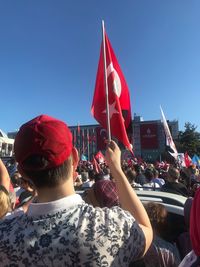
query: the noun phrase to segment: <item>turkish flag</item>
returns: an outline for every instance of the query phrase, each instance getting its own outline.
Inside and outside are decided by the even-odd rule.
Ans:
[[[101,151],[98,151],[95,156],[95,159],[100,163],[101,163],[105,162],[105,158]]]
[[[93,157],[92,162],[93,168],[96,173],[100,173],[101,171],[101,169],[97,161],[93,155]]]
[[[192,161],[190,157],[186,151],[184,155],[185,161],[185,162],[186,167],[190,167],[188,166],[192,165]]]
[[[106,33],[105,34],[106,62],[107,66],[106,66],[108,89],[108,98],[110,118],[110,123],[111,135],[115,137],[124,144],[125,147],[132,151],[132,148],[129,141],[126,130],[131,128],[132,121],[131,116],[131,112],[130,97],[128,87],[126,83],[125,79],[111,45]],[[107,129],[106,108],[106,93],[105,88],[104,67],[103,44],[102,42],[98,68],[96,80],[95,89],[92,105],[91,112],[94,117],[100,124],[104,129]]]

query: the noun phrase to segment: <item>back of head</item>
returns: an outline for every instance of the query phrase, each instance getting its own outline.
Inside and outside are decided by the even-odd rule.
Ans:
[[[86,182],[88,180],[89,176],[88,172],[84,171],[82,173],[81,171],[81,176],[82,182]]]
[[[92,182],[95,178],[95,174],[94,170],[89,170],[88,172],[89,178]]]
[[[72,135],[69,129],[65,123],[61,121],[46,115],[41,115],[28,122],[21,126],[21,127],[15,138],[14,149],[16,161],[18,162],[18,168],[20,172],[28,176],[32,181],[36,187],[54,186],[58,183],[60,179],[67,175],[67,170],[70,165],[66,163],[69,161],[73,146],[72,145]]]
[[[128,180],[130,184],[134,182],[136,177],[136,172],[130,168],[125,172],[125,173]]]
[[[171,165],[168,171],[167,176],[168,180],[174,181],[179,179],[180,175],[180,173],[178,169],[172,166]]]
[[[145,205],[144,205],[148,215],[153,228],[156,232],[158,234],[162,237],[163,236],[165,231],[166,231],[167,215],[167,211],[164,205],[159,203],[151,202],[147,202],[149,203],[145,203]]]
[[[146,179],[147,177],[148,181],[150,181],[154,178],[154,174],[152,169],[148,168],[145,170],[145,174],[144,172]]]
[[[93,187],[95,195],[95,196],[98,202],[102,208],[105,207],[111,208],[113,206],[118,206],[119,204],[119,200],[118,196],[115,182],[114,182],[110,180],[100,180],[94,183]]]
[[[140,165],[136,164],[135,166],[134,164],[134,168],[136,172],[136,175],[138,175],[142,173],[142,170]]]
[[[95,173],[94,177],[95,183],[101,180],[104,180],[104,175],[101,171],[100,173]]]

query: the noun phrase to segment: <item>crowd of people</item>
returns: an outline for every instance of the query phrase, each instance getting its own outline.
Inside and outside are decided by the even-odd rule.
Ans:
[[[7,162],[0,161],[0,252],[1,266],[114,266],[147,267],[164,266],[181,267],[200,266],[200,227],[198,222],[200,214],[200,178],[198,166],[193,165],[185,169],[175,164],[160,163],[150,164],[133,159],[121,160],[121,152],[118,146],[114,141],[108,142],[104,162],[97,162],[98,168],[90,161],[80,161],[77,150],[72,144],[72,136],[70,130],[64,122],[46,115],[41,115],[22,125],[16,137],[14,147],[14,158]],[[184,209],[185,215],[184,231],[175,238],[169,239],[168,232],[170,228],[167,210],[163,204],[152,202],[142,203],[136,194],[137,190],[157,190],[184,196],[186,200]],[[77,194],[81,190],[82,194]]]
[[[169,164],[165,162],[152,164],[148,164],[147,162],[142,162],[138,163],[136,158],[132,159],[129,159],[121,161],[121,167],[132,187],[137,190],[151,190],[162,191],[170,193],[178,194],[187,197],[193,197],[196,191],[200,185],[200,178],[199,167],[192,163],[189,167],[180,167],[176,162],[173,164]],[[101,161],[98,165],[98,171],[95,167],[92,162],[88,161],[80,161],[78,168],[77,178],[75,181],[75,187],[78,189],[84,189],[92,186],[98,180],[113,180],[112,173],[111,175],[110,170],[105,161]]]

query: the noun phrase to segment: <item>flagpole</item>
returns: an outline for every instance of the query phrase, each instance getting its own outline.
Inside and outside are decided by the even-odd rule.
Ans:
[[[89,129],[87,129],[87,138],[88,152],[88,162],[90,159],[89,160],[90,155],[90,150],[89,152],[90,148],[89,137]]]
[[[79,157],[81,157],[81,147],[80,132],[80,126],[78,121],[77,128],[77,133],[76,138],[77,136],[76,140],[77,139],[76,141],[78,146]]]
[[[103,51],[104,67],[104,82],[105,86],[106,102],[106,112],[107,124],[107,128],[108,140],[109,142],[111,141],[111,137],[110,120],[109,104],[108,91],[107,74],[107,68],[106,55],[105,38],[105,33],[104,22],[102,19],[102,33],[103,47]]]

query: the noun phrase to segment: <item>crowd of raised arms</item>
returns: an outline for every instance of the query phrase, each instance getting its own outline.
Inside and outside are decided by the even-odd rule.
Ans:
[[[105,267],[132,266],[141,266],[150,267],[169,266],[191,267],[200,266],[200,191],[199,187],[200,181],[199,167],[194,164],[188,167],[180,167],[175,164],[159,163],[152,164],[134,159],[121,160],[121,152],[118,146],[114,141],[108,142],[103,160],[87,161],[80,161],[77,150],[72,143],[72,134],[64,122],[46,115],[41,115],[22,125],[15,139],[13,158],[5,162],[0,159],[0,266],[59,266],[101,266]],[[174,235],[170,234],[171,224],[177,224],[168,220],[168,212],[164,205],[151,201],[142,203],[136,194],[138,190],[145,190],[160,191],[185,196],[184,214],[185,224],[180,226],[181,232]]]

